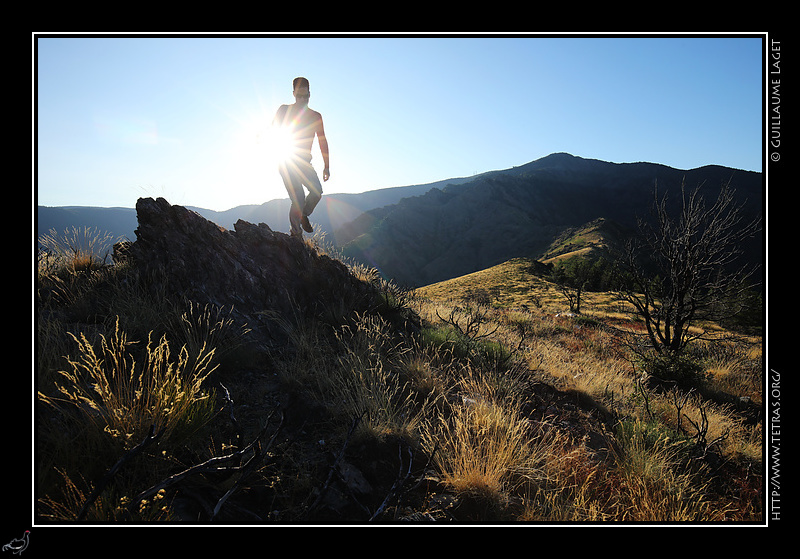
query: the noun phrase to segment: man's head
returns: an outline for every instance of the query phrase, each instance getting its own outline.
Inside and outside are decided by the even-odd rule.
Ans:
[[[297,103],[307,103],[309,99],[310,95],[310,89],[309,82],[306,78],[302,77],[298,77],[293,80],[293,94],[295,98]]]

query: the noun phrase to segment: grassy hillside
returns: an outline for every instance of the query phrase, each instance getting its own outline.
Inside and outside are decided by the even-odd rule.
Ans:
[[[546,313],[555,314],[568,311],[568,304],[564,297],[554,284],[543,278],[548,270],[543,270],[542,262],[527,258],[516,258],[496,266],[470,274],[417,289],[416,294],[427,299],[441,301],[462,301],[473,300],[497,309],[510,310],[539,310]],[[608,293],[585,293],[585,307],[592,315],[609,317],[628,316],[630,309]],[[568,253],[573,257],[587,248]]]
[[[685,518],[697,513],[697,520],[730,519],[754,521],[761,518],[763,380],[762,341],[759,337],[738,336],[712,324],[702,324],[706,331],[716,332],[719,343],[697,342],[687,355],[702,371],[690,386],[653,383],[646,367],[628,348],[632,338],[644,328],[631,310],[610,293],[587,293],[583,314],[576,316],[566,312],[569,303],[552,284],[532,273],[536,262],[529,259],[514,259],[499,266],[418,289],[417,309],[430,324],[448,325],[454,316],[463,322],[480,315],[482,328],[521,358],[528,382],[542,382],[574,397],[577,407],[604,419],[603,428],[611,431],[614,460],[588,468],[594,479],[614,479],[611,487],[587,482],[577,490],[580,511],[570,508],[571,518],[586,518],[586,510],[594,510],[602,520]],[[710,497],[703,511],[672,510],[667,495],[655,493],[647,495],[650,467],[659,472],[666,491],[697,491],[698,504]],[[631,489],[642,501],[636,504],[615,492]],[[643,478],[621,480],[616,476],[632,474],[631,467]],[[612,502],[616,500],[613,513],[603,508]],[[597,433],[581,435],[591,441]],[[646,453],[635,458],[636,448]],[[627,460],[641,461],[635,468]],[[630,510],[617,509],[623,502]],[[664,501],[647,503],[650,498]]]
[[[547,264],[570,258],[574,256],[589,257],[598,257],[607,255],[612,250],[621,248],[625,240],[630,234],[619,225],[611,221],[600,218],[584,225],[567,229],[557,236],[545,252],[538,257],[540,261]]]
[[[316,319],[279,315],[265,308],[259,318],[281,327],[282,338],[265,344],[223,309],[196,306],[188,293],[178,298],[159,296],[160,278],[140,276],[129,264],[102,265],[86,257],[69,253],[40,262],[36,282],[36,518],[42,522],[312,523],[425,522],[759,522],[763,519],[761,425],[735,403],[761,403],[761,345],[698,346],[691,355],[706,371],[691,389],[654,385],[626,350],[625,335],[640,327],[605,294],[597,294],[584,317],[555,316],[563,308],[553,287],[529,273],[534,261],[517,259],[487,270],[407,293],[383,281],[374,270],[354,265],[349,269],[358,280],[379,288],[370,312],[357,312],[338,301]],[[306,251],[325,251],[309,242]]]
[[[532,268],[537,265],[537,260],[526,258],[516,258],[490,268],[416,289],[418,296],[434,300],[458,300],[470,298],[479,298],[486,301],[490,300],[493,306],[506,309],[528,307],[539,307],[554,310],[561,306],[561,297],[555,287],[535,274]]]

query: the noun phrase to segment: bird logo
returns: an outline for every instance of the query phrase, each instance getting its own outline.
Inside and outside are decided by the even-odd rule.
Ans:
[[[16,538],[12,540],[8,543],[3,546],[2,551],[12,551],[12,553],[19,555],[28,547],[30,531],[26,530],[22,538]]]

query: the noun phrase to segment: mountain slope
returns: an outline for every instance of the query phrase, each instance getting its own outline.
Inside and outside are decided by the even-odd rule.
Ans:
[[[548,248],[539,258],[543,263],[548,264],[578,256],[591,258],[605,256],[615,249],[621,248],[624,240],[633,233],[630,229],[624,228],[615,222],[603,218],[599,218],[591,222],[577,227],[570,227],[566,229],[556,237]]]
[[[434,188],[425,194],[367,214],[358,219],[359,229],[350,228],[349,237],[353,239],[342,248],[347,256],[376,267],[386,276],[406,285],[416,287],[471,273],[517,257],[538,257],[547,251],[554,239],[567,228],[579,226],[600,218],[618,223],[625,228],[634,228],[638,217],[646,217],[652,204],[654,185],[658,185],[659,195],[669,191],[672,207],[680,202],[680,185],[683,180],[689,188],[703,183],[706,197],[715,198],[722,184],[730,180],[740,197],[748,200],[747,213],[754,215],[762,211],[762,174],[712,166],[685,171],[650,163],[618,164],[580,158],[567,154],[555,154],[516,168],[486,174],[458,187]]]

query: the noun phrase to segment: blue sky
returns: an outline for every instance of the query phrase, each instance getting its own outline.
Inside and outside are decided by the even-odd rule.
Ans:
[[[557,151],[615,162],[649,161],[684,169],[710,164],[762,171],[762,37],[746,37],[499,37],[244,37],[93,37],[35,38],[36,190],[38,205],[134,206],[139,196],[163,196],[172,203],[221,210],[244,204],[256,204],[287,197],[264,139],[265,129],[280,104],[292,103],[291,80],[298,75],[310,78],[310,107],[322,113],[331,151],[331,180],[324,184],[325,193],[352,192],[423,183],[521,165]],[[321,175],[321,160],[315,142],[314,163]]]

